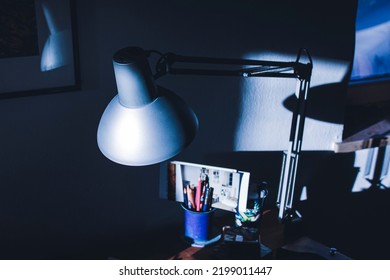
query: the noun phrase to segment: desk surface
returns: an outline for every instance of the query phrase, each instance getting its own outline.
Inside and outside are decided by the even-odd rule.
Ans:
[[[223,240],[211,245],[203,247],[195,247],[189,246],[170,257],[170,259],[179,259],[183,260],[200,259],[260,259],[262,258],[267,259],[350,259],[333,248],[330,248],[305,236],[286,236],[286,225],[280,224],[277,220],[277,211],[266,211],[262,218],[260,232],[260,243],[256,250],[255,244],[236,244],[237,246],[232,247],[232,244],[226,244]]]

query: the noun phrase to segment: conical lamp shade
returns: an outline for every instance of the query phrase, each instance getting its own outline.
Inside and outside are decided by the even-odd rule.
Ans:
[[[167,160],[176,155],[189,145],[195,136],[198,128],[198,121],[196,116],[183,100],[173,93],[163,88],[155,88],[149,80],[144,84],[143,78],[148,78],[138,64],[120,63],[118,66],[115,60],[114,65],[119,94],[114,97],[105,110],[99,124],[97,136],[98,145],[102,153],[111,160],[121,164],[133,166],[140,166],[154,164]],[[118,73],[120,73],[121,81],[118,81]],[[130,89],[126,86],[130,82]]]

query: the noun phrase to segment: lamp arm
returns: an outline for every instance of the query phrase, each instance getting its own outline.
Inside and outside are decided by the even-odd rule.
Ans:
[[[284,153],[276,205],[280,208],[278,216],[280,222],[290,220],[300,219],[301,217],[297,211],[293,211],[293,200],[299,156],[301,151],[306,113],[306,106],[313,66],[313,62],[309,52],[305,49],[300,49],[295,62],[289,62],[219,58],[185,56],[177,55],[172,53],[162,54],[156,65],[156,70],[155,79],[168,74],[195,75],[224,76],[265,77],[297,78],[296,91],[297,101],[295,110],[293,112],[288,149]],[[309,62],[304,64],[300,62],[303,52],[307,55]]]
[[[297,80],[297,89],[296,87],[297,99],[296,106],[292,118],[288,148],[283,154],[283,161],[280,179],[277,200],[277,205],[279,208],[278,219],[282,222],[288,220],[293,222],[300,220],[301,216],[298,212],[293,210],[293,199],[299,158],[302,146],[304,127],[306,115],[306,106],[310,81],[308,80]]]
[[[221,76],[265,77],[295,78],[304,79],[310,79],[312,64],[311,57],[310,59],[310,63],[304,64],[299,61],[302,51],[300,51],[296,61],[287,62],[279,61],[268,61],[260,60],[238,59],[220,58],[206,57],[184,56],[171,53],[162,54],[156,65],[156,72],[155,77],[156,79],[167,74],[196,75]]]

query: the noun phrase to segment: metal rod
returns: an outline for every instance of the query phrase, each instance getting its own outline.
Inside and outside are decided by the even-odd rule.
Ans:
[[[287,62],[273,61],[256,60],[244,59],[239,59],[221,58],[205,57],[183,56],[170,53],[167,56],[167,60],[172,64],[177,62],[186,63],[212,64],[221,65],[248,65],[267,66],[290,67],[295,68],[298,63],[300,62],[296,61]]]
[[[306,105],[309,86],[309,80],[297,80],[297,84],[296,91],[298,95],[296,106],[294,111],[291,125],[289,146],[287,151],[286,151],[281,173],[283,178],[280,182],[279,185],[278,195],[279,207],[278,219],[281,221],[285,220],[291,214],[293,202],[297,172],[300,152],[301,152],[306,112]]]
[[[176,68],[172,67],[168,69],[170,74],[187,75],[196,75],[219,76],[229,76],[252,77],[264,77],[287,78],[296,78],[296,75],[293,73],[283,73],[271,72],[251,73],[250,71],[242,70],[227,70],[205,69],[196,69],[180,68]]]
[[[299,78],[306,77],[311,71],[311,64],[304,64],[299,62],[298,60],[289,62],[240,59],[219,58],[205,57],[183,56],[169,53],[161,57],[156,66],[156,73],[155,77],[160,77],[168,73],[174,74],[193,75],[233,76],[258,77],[270,77],[293,78]],[[226,65],[234,66],[238,66],[242,67],[247,66],[256,66],[252,67],[226,70]],[[217,68],[219,66],[223,66],[221,70],[221,67]]]
[[[283,182],[285,178],[284,177],[285,172],[287,163],[287,156],[288,158],[287,152],[289,151],[283,151],[282,167],[280,175],[279,185],[278,190],[277,200],[276,204],[279,208],[282,203],[282,199],[283,194],[284,187],[283,189],[284,184]],[[284,200],[283,203],[284,205]]]

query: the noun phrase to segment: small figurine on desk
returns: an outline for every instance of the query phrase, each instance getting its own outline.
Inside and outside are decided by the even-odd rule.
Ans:
[[[261,184],[257,185],[255,190],[248,193],[247,209],[244,211],[240,211],[236,208],[235,217],[235,226],[223,226],[223,242],[220,249],[218,250],[223,251],[223,258],[246,259],[260,259],[271,251],[264,246],[261,246],[259,225],[264,205],[264,201],[268,194],[267,184],[264,180]]]
[[[243,226],[248,227],[258,227],[260,220],[261,214],[263,210],[265,198],[268,196],[267,182],[263,181],[256,188],[256,192],[248,192],[248,201],[247,206],[248,208],[244,211],[240,211],[236,210],[235,215],[235,225],[239,227]]]

